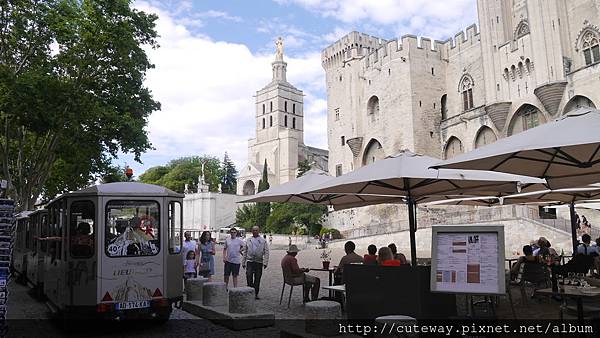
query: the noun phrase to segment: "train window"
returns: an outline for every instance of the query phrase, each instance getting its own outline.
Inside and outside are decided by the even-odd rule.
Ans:
[[[168,235],[168,249],[170,254],[179,254],[181,250],[182,244],[181,242],[182,240],[180,231],[182,226],[182,207],[181,203],[176,201],[169,202],[169,212]]]
[[[30,236],[31,219],[27,219],[26,221],[25,219],[25,246],[23,246],[27,249],[31,249]]]
[[[41,219],[40,230],[40,238],[44,238],[45,239],[48,235],[48,223],[47,219],[48,217],[47,215],[43,215]],[[48,252],[47,251],[48,242],[45,240],[41,240],[40,243],[40,250],[44,253]]]
[[[105,236],[106,240],[105,245],[106,254],[111,257],[149,256],[158,254],[160,250],[160,211],[159,203],[155,201],[112,200],[108,202],[106,206],[105,227]]]
[[[71,257],[78,258],[88,258],[94,256],[95,228],[95,208],[92,201],[76,201],[71,204],[70,212],[69,235],[70,251]]]

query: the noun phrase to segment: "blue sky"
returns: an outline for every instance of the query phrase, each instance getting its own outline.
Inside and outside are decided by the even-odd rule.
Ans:
[[[142,164],[136,163],[130,155],[122,155],[115,162],[120,165],[127,164],[133,168],[136,175],[153,166],[166,164],[170,160],[184,156],[211,155],[221,158],[226,150],[239,168],[246,163],[248,139],[254,137],[254,93],[270,81],[275,39],[282,35],[285,46],[285,60],[288,64],[288,81],[305,92],[305,144],[327,149],[326,126],[326,97],[324,73],[320,63],[320,51],[351,31],[356,30],[389,40],[410,34],[445,40],[476,21],[476,0],[219,0],[164,0],[138,0],[133,5],[141,10],[158,14],[157,26],[160,48],[147,51],[156,68],[149,71],[146,83],[162,106],[162,110],[151,114],[147,131],[155,149],[142,155]]]

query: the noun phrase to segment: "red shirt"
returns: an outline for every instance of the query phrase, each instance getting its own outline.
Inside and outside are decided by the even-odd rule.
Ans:
[[[378,262],[377,261],[377,255],[364,254],[366,255],[363,256],[364,262],[364,264],[369,264]]]
[[[400,266],[401,264],[402,263],[398,260],[397,260],[391,259],[393,260],[386,260],[384,261],[379,265],[384,266]]]

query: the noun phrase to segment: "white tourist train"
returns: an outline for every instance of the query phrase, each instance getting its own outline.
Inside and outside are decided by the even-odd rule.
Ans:
[[[182,210],[183,195],[160,186],[131,182],[96,185],[79,191],[64,194],[50,202],[44,209],[20,214],[18,218],[12,264],[13,271],[48,299],[48,305],[52,311],[66,318],[83,317],[96,317],[122,319],[135,318],[154,318],[167,321],[171,313],[173,304],[182,300],[182,276],[183,272],[181,252]]]

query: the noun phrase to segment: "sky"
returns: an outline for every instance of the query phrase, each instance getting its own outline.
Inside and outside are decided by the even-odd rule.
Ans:
[[[476,0],[197,0],[136,0],[133,5],[136,9],[159,15],[156,24],[160,48],[146,50],[155,68],[148,71],[145,84],[161,104],[161,110],[153,113],[148,120],[147,132],[154,148],[141,156],[142,163],[135,162],[132,155],[122,154],[113,162],[122,166],[129,165],[137,176],[150,167],[167,164],[171,160],[185,156],[210,155],[222,159],[226,151],[239,169],[247,162],[247,141],[255,136],[254,108],[256,92],[271,81],[271,63],[274,59],[276,38],[280,36],[284,39],[284,59],[287,63],[287,80],[294,86],[304,91],[305,141],[307,145],[327,149],[326,124],[327,120],[325,78],[320,59],[321,51],[348,33],[355,30],[388,40],[411,34],[442,40],[449,38],[477,21]]]

